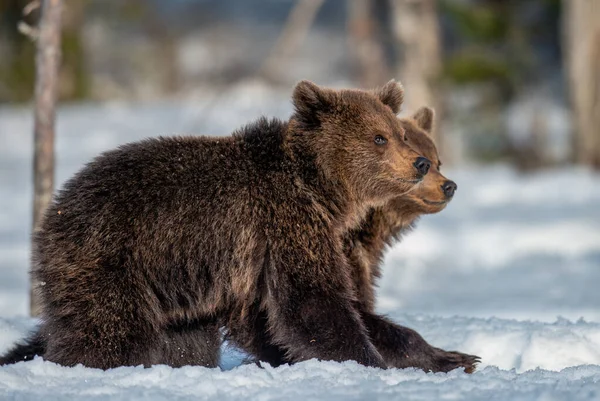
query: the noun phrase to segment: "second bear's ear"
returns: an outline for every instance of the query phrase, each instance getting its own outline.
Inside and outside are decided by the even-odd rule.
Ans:
[[[293,92],[292,98],[298,120],[307,126],[311,126],[314,127],[319,125],[319,115],[328,111],[331,107],[331,96],[326,89],[321,88],[315,84],[307,80],[303,80],[296,85]]]
[[[425,106],[420,108],[414,113],[412,117],[420,128],[429,133],[431,133],[433,129],[435,113],[433,109]]]
[[[403,101],[404,90],[402,84],[393,80],[392,79],[381,88],[376,90],[375,94],[379,99],[382,103],[390,107],[394,114],[398,114],[401,108]]]

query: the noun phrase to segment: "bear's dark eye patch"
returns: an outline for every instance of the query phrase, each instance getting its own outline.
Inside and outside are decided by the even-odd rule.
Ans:
[[[376,135],[374,139],[374,143],[377,145],[384,145],[388,142],[386,138],[384,136],[380,135]]]

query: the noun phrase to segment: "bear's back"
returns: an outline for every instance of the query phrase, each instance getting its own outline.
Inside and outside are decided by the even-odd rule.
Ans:
[[[175,137],[150,139],[125,145],[101,155],[87,165],[65,185],[47,211],[41,231],[35,235],[37,259],[44,265],[45,255],[52,254],[58,249],[65,253],[82,253],[91,259],[98,258],[121,259],[124,252],[142,252],[141,248],[166,248],[178,242],[189,253],[198,249],[215,253],[229,251],[221,249],[235,237],[241,228],[249,229],[256,224],[253,201],[254,192],[266,193],[260,187],[269,187],[269,171],[280,171],[282,162],[280,125],[264,125],[265,121],[260,122],[229,137]]]
[[[128,144],[104,153],[88,164],[65,184],[48,211],[45,226],[67,220],[68,216],[90,217],[104,211],[114,216],[119,215],[124,219],[132,219],[154,214],[165,208],[172,209],[193,207],[214,213],[214,209],[224,209],[231,200],[244,200],[249,186],[256,185],[268,178],[270,172],[279,172],[284,164],[281,146],[283,123],[262,119],[227,137],[159,137]]]
[[[171,209],[179,207],[178,203],[184,201],[188,204],[195,202],[203,203],[215,196],[214,192],[226,190],[227,186],[234,186],[244,173],[244,163],[233,138],[171,137],[150,139],[125,145],[115,150],[104,153],[84,167],[80,172],[67,182],[56,198],[48,212],[44,227],[58,229],[61,221],[67,224],[79,223],[100,224],[91,217],[101,217],[105,220],[123,220],[140,218],[154,214],[165,208]],[[70,226],[64,226],[63,230],[68,230]]]

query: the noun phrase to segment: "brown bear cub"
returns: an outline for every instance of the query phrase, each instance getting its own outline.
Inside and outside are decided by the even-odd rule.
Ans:
[[[450,352],[431,346],[415,331],[398,325],[375,313],[375,281],[380,275],[380,266],[386,246],[391,244],[423,214],[436,213],[442,210],[452,198],[457,185],[443,176],[440,172],[441,164],[436,147],[429,134],[433,127],[433,110],[424,106],[409,118],[399,119],[408,144],[420,154],[431,160],[432,165],[426,177],[415,189],[401,196],[392,199],[381,206],[370,208],[363,220],[344,234],[344,252],[350,266],[356,299],[354,305],[368,331],[370,339],[382,356],[386,366],[399,368],[416,367],[426,371],[445,372],[461,367],[468,373],[472,373],[479,361],[478,357],[457,352]],[[273,342],[268,333],[268,319],[265,313],[260,311],[257,305],[252,310],[253,317],[245,317],[252,325],[235,325],[236,330],[245,332],[234,332],[233,341],[260,359],[276,366],[290,361],[282,350]]]
[[[399,239],[403,232],[409,230],[421,215],[441,212],[452,198],[457,188],[455,183],[445,178],[440,172],[441,162],[435,145],[430,135],[433,128],[434,114],[432,108],[422,107],[409,118],[400,119],[409,145],[432,162],[428,175],[414,190],[396,198],[381,206],[370,209],[364,221],[357,227],[349,231],[344,240],[344,248],[352,269],[356,293],[359,300],[357,307],[369,332],[371,340],[383,357],[387,366],[400,368],[409,367],[418,367],[424,370],[447,372],[459,366],[465,368],[466,373],[472,373],[480,357],[454,352],[448,352],[431,346],[417,333],[410,329],[394,324],[385,317],[375,314],[375,280],[380,277],[382,259],[386,247]]]
[[[64,366],[81,365],[105,369],[125,365],[217,366],[219,357],[220,327],[225,326],[230,337],[258,356],[276,349],[289,363],[313,358],[338,361],[353,360],[368,366],[384,367],[388,365],[369,337],[368,321],[363,318],[343,243],[344,234],[364,219],[367,211],[411,190],[425,177],[431,164],[408,145],[401,122],[396,118],[402,99],[402,88],[392,81],[376,92],[324,89],[304,80],[295,87],[293,97],[295,112],[287,122],[261,119],[226,138],[182,137],[151,139],[129,144],[99,156],[68,181],[48,209],[43,224],[34,237],[33,275],[41,283],[42,321],[38,332],[24,345],[19,346],[0,359],[0,364],[30,359],[36,354]],[[432,356],[437,366],[446,362],[446,354]],[[399,347],[410,343],[411,338],[398,340]]]

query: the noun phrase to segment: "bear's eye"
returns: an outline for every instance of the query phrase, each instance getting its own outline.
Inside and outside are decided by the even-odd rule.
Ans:
[[[378,136],[375,136],[374,141],[376,145],[385,145],[387,143],[387,139],[384,137],[380,135],[376,135]]]

